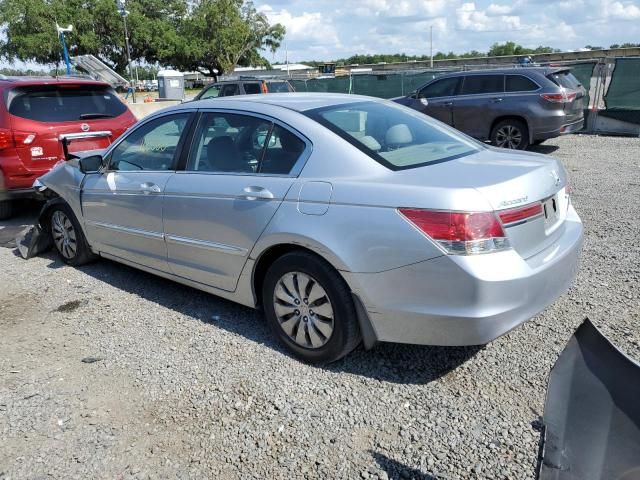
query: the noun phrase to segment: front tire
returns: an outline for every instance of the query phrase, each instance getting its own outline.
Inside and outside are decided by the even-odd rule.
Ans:
[[[335,269],[318,257],[308,252],[298,251],[286,254],[276,260],[267,271],[263,284],[262,299],[265,316],[275,336],[293,355],[309,363],[328,363],[338,360],[353,350],[362,341],[354,303],[348,285]]]
[[[63,262],[73,266],[81,266],[95,259],[96,255],[91,250],[88,244],[80,226],[71,208],[66,204],[58,204],[51,208],[48,215],[49,227],[53,243],[57,251]]]
[[[496,147],[519,150],[525,150],[529,145],[529,134],[527,126],[524,122],[516,119],[505,119],[496,124],[492,130],[490,139],[492,144]]]

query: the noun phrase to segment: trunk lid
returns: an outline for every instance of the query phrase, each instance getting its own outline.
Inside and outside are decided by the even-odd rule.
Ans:
[[[558,160],[538,154],[526,152],[510,151],[489,147],[475,154],[433,165],[397,172],[398,181],[410,184],[420,183],[439,188],[475,189],[485,198],[492,209],[498,213],[531,204],[541,204],[541,214],[522,221],[504,224],[504,229],[513,248],[524,258],[529,258],[552,244],[562,233],[568,206],[568,198],[565,191],[567,181],[566,172]]]
[[[575,76],[568,70],[558,70],[546,76],[547,78],[563,89],[568,96],[573,96],[572,100],[564,103],[564,111],[567,116],[567,123],[571,123],[580,119],[584,115],[586,91]]]

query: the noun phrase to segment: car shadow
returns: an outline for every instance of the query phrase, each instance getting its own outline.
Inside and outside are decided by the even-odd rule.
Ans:
[[[532,152],[544,154],[550,154],[558,150],[559,146],[555,145],[551,145],[541,144],[539,145],[532,145],[528,147],[528,150]]]
[[[405,479],[418,480],[438,480],[438,477],[428,473],[425,473],[417,469],[409,467],[402,463],[388,457],[382,453],[370,450],[370,452],[380,468],[385,471],[391,480]]]
[[[14,217],[6,220],[0,220],[0,247],[9,248],[15,248],[16,244],[15,239],[18,233],[28,226],[32,226],[36,219],[40,210],[42,203],[35,201],[21,200],[15,208],[19,211]]]
[[[116,288],[200,321],[239,335],[287,355],[288,351],[274,338],[261,312],[181,284],[111,261],[103,259],[80,268],[83,272]],[[406,384],[425,384],[441,378],[471,358],[484,347],[480,346],[460,347],[444,347],[381,343],[368,352],[361,346],[339,361],[319,367],[332,372],[344,372],[388,382]],[[41,256],[52,260],[47,267],[56,269],[65,265],[51,250]]]

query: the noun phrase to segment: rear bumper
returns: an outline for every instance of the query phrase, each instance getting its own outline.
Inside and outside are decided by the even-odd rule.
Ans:
[[[0,190],[0,201],[10,200],[25,199],[38,198],[37,194],[33,188],[29,188],[27,189],[18,189]]]
[[[538,313],[555,300],[569,288],[576,274],[583,235],[582,224],[574,209],[570,206],[562,235],[555,243],[526,261],[514,251],[474,256],[444,256],[393,270],[371,274],[344,273],[355,294],[361,298],[378,341],[452,346],[485,344],[509,331]]]
[[[576,133],[584,128],[584,118],[579,118],[581,119],[568,123],[560,123],[552,128],[548,123],[541,128],[533,131],[532,140],[543,140],[553,138],[567,134]]]

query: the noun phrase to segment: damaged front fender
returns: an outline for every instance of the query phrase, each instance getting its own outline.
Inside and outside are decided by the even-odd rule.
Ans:
[[[543,451],[539,472],[539,480],[640,480],[640,365],[626,356],[611,343],[589,320],[585,319],[570,340],[551,371],[547,393],[544,415]]]

